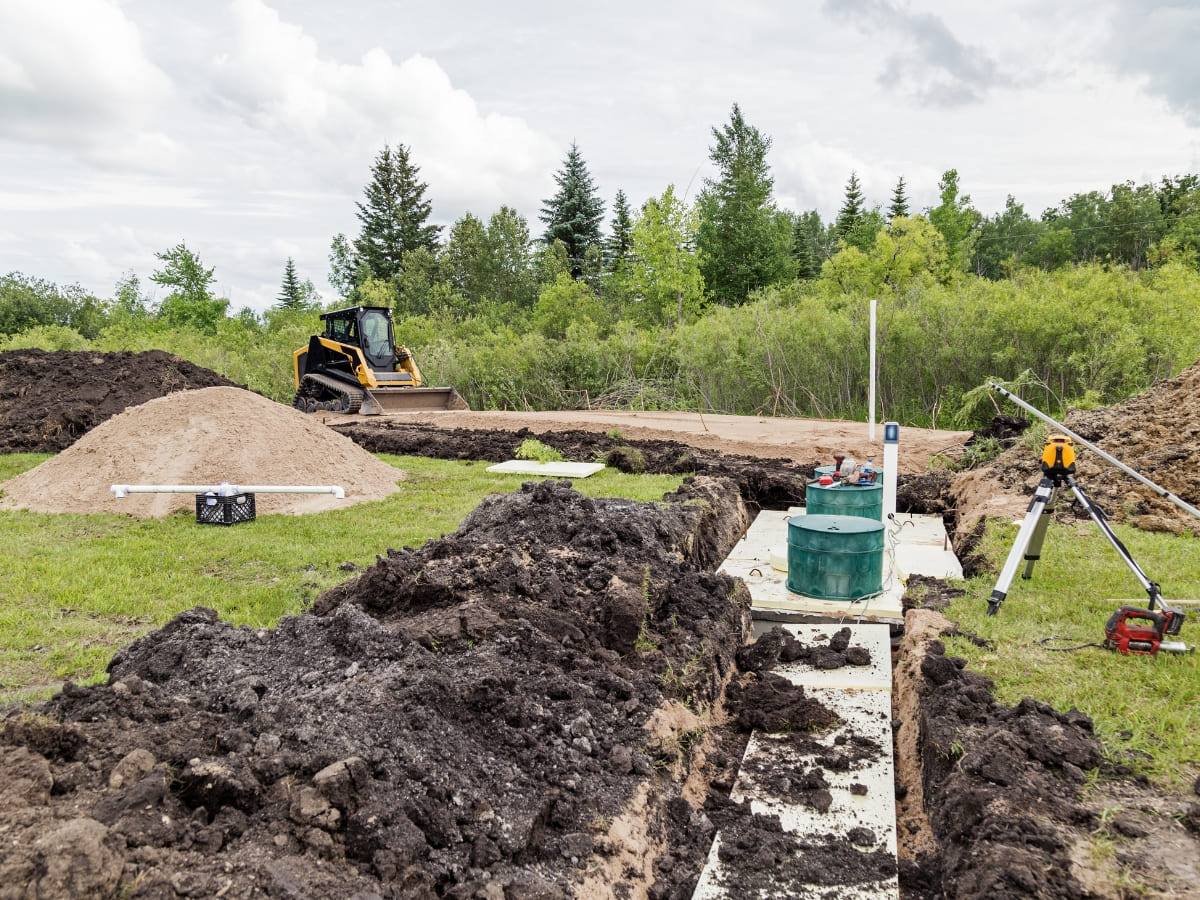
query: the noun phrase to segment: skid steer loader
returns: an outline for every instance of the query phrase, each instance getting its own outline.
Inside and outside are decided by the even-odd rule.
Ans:
[[[374,415],[406,411],[469,409],[468,405],[453,387],[425,387],[419,368],[408,349],[395,343],[390,308],[359,306],[321,314],[325,332],[311,337],[308,345],[294,352],[294,374],[296,389],[293,407],[305,412],[331,411],[336,413]]]

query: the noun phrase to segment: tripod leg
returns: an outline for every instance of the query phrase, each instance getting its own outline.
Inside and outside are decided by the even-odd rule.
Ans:
[[[1079,503],[1088,513],[1133,573],[1150,598],[1149,609],[1154,610],[1158,606],[1164,605],[1158,584],[1150,580],[1108,524],[1104,515],[1089,499],[1074,478],[1068,477],[1067,481]]]
[[[1021,578],[1028,580],[1032,577],[1034,565],[1040,558],[1042,548],[1054,508],[1055,489],[1051,487],[1050,495],[1043,507],[1041,514],[1037,518],[1027,550],[1024,556],[1026,564]]]
[[[1006,597],[1012,581],[1036,531],[1040,530],[1039,538],[1044,537],[1045,526],[1042,522],[1044,510],[1054,497],[1054,483],[1046,477],[1039,484],[1029,505],[1027,512],[989,600],[988,615],[995,615]],[[1040,539],[1037,550],[1040,554]]]

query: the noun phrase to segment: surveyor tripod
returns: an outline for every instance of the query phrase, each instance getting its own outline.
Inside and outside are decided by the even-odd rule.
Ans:
[[[1022,578],[1032,578],[1033,567],[1040,555],[1058,491],[1064,486],[1069,487],[1080,504],[1091,517],[1131,570],[1149,596],[1148,610],[1125,606],[1116,612],[1106,626],[1107,644],[1123,652],[1156,653],[1159,649],[1186,652],[1185,645],[1162,641],[1163,636],[1178,634],[1184,619],[1182,612],[1171,607],[1163,600],[1159,585],[1150,580],[1108,524],[1103,513],[1087,496],[1074,477],[1075,467],[1074,448],[1071,439],[1061,435],[1052,435],[1047,440],[1041,462],[1043,477],[1038,485],[989,601],[988,615],[996,615],[1023,560],[1025,564]],[[1130,621],[1149,621],[1152,627],[1143,629],[1130,626]]]

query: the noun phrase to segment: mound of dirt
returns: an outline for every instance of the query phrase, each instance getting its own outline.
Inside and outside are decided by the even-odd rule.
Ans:
[[[1105,760],[1090,717],[1075,709],[1062,713],[1030,697],[1011,707],[995,703],[990,680],[966,668],[964,659],[947,656],[938,635],[952,629],[936,611],[912,610],[905,617],[905,635],[894,667],[895,693],[905,707],[898,710],[904,723],[896,737],[897,793],[900,830],[901,884],[905,898],[1064,898],[1144,896],[1197,897],[1195,864],[1200,843],[1189,831],[1187,816],[1198,805],[1157,791],[1119,762]],[[1113,839],[1117,859],[1108,861],[1094,851],[1097,834]]]
[[[0,452],[59,452],[101,423],[129,408],[177,391],[220,386],[239,386],[218,374],[160,350],[140,352],[49,351],[24,349],[0,353]]]
[[[740,581],[706,571],[727,554],[747,521],[744,507],[730,483],[698,478],[660,505],[583,498],[566,483],[545,482],[485,500],[452,536],[387,556],[358,578],[321,596],[311,613],[284,619],[274,631],[233,628],[202,607],[188,612],[117,653],[106,685],[67,688],[52,700],[5,717],[0,759],[8,775],[0,784],[0,897],[225,897],[536,898],[689,895],[699,869],[678,870],[667,851],[672,828],[695,840],[714,831],[687,781],[704,759],[701,741],[749,628],[749,597]]]
[[[211,387],[170,393],[108,419],[58,455],[5,483],[0,506],[45,512],[124,513],[140,517],[163,517],[178,509],[195,508],[193,493],[132,494],[117,500],[110,489],[113,484],[150,485],[198,485],[341,486],[346,494],[342,501],[329,494],[256,494],[256,510],[261,513],[304,513],[338,508],[345,504],[385,498],[398,489],[402,473],[305,414],[238,387]]]
[[[1108,408],[1070,412],[1062,422],[1072,431],[1194,507],[1200,506],[1200,361],[1178,376],[1161,382],[1137,396]],[[1100,506],[1111,520],[1128,523],[1145,530],[1200,533],[1199,520],[1080,444],[1077,448],[1077,480],[1091,500]],[[981,516],[1021,517],[1040,478],[1040,447],[1032,451],[1015,445],[987,465],[961,474],[952,486],[959,511],[959,529],[970,530]],[[1060,514],[1085,516],[1067,490],[1059,505]]]

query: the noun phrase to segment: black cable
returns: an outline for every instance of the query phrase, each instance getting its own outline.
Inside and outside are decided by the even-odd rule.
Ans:
[[[1106,649],[1104,643],[1091,642],[1065,647],[1052,647],[1047,644],[1052,641],[1064,641],[1069,639],[1068,637],[1059,635],[1052,635],[1038,640],[1038,644],[1047,650],[1058,652],[1067,652],[1079,650],[1092,647]]]

